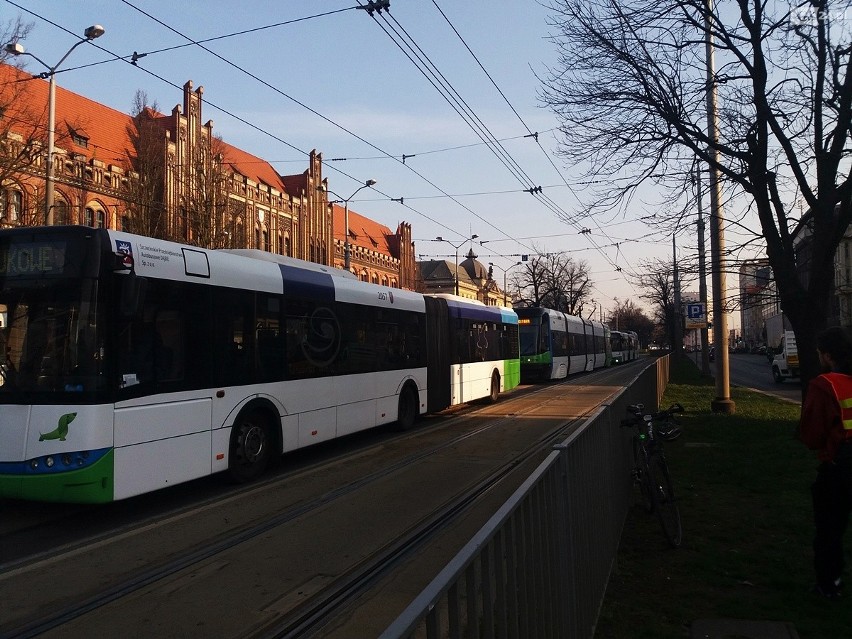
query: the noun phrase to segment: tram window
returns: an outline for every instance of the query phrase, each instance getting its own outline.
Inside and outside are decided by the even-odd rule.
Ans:
[[[552,332],[553,356],[564,356],[569,354],[568,341],[568,335],[565,331],[555,330]]]
[[[542,323],[540,333],[540,340],[539,353],[546,353],[551,350],[551,336],[550,327],[548,323]]]

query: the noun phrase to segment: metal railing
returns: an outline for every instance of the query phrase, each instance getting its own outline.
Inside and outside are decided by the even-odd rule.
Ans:
[[[421,637],[429,639],[534,637],[538,639],[592,637],[632,497],[630,433],[618,427],[627,405],[640,402],[656,410],[669,377],[669,357],[661,357],[647,367],[619,395],[600,407],[563,442],[556,445],[548,457],[474,537],[381,635],[382,639]]]

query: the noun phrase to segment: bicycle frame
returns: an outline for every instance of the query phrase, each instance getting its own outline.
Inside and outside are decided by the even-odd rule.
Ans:
[[[632,418],[622,421],[622,427],[634,427],[636,431],[633,436],[634,466],[631,472],[634,482],[639,484],[647,513],[657,513],[665,535],[672,547],[679,547],[682,541],[682,525],[671,479],[663,450],[662,441],[657,435],[654,423],[658,420],[671,420],[675,412],[683,412],[681,405],[674,405],[670,409],[653,414],[644,414],[642,404],[627,407]]]

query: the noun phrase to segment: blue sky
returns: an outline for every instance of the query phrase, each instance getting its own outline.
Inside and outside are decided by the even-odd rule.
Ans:
[[[559,219],[554,209],[576,214],[579,204],[570,186],[582,172],[564,165],[554,152],[557,121],[538,101],[539,79],[555,61],[555,47],[548,40],[548,10],[533,0],[514,2],[491,0],[391,0],[390,16],[371,17],[352,0],[205,2],[44,0],[31,2],[0,0],[0,17],[4,22],[18,15],[35,27],[22,45],[50,65],[56,64],[89,24],[102,24],[107,32],[93,44],[80,45],[59,68],[58,85],[127,113],[139,88],[165,113],[181,101],[180,87],[188,80],[204,88],[204,119],[214,120],[214,132],[230,143],[270,161],[282,175],[301,172],[307,167],[305,152],[321,150],[331,191],[348,198],[367,178],[377,180],[375,191],[364,189],[349,203],[351,208],[394,229],[401,220],[411,222],[418,256],[452,260],[455,250],[449,243],[429,241],[439,235],[457,244],[476,233],[473,249],[483,263],[495,262],[497,280],[525,254],[564,251],[589,263],[595,287],[593,297],[608,311],[615,298],[640,300],[625,275],[647,257],[671,258],[671,236],[642,239],[650,231],[636,220],[647,213],[639,202],[626,216],[582,220],[572,227]],[[514,172],[499,160],[398,47],[382,26],[412,39],[504,149]],[[523,189],[539,185],[550,207]],[[115,58],[146,53],[135,66]],[[247,32],[203,43],[208,50],[187,42]],[[36,61],[27,58],[27,69],[36,74],[44,69]],[[578,233],[583,226],[593,231],[588,235]],[[537,132],[540,145],[527,135]]]

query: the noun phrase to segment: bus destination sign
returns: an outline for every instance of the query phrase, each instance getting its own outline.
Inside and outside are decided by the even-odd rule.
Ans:
[[[0,277],[17,277],[51,275],[62,275],[65,263],[65,242],[40,242],[12,243],[0,246]]]

